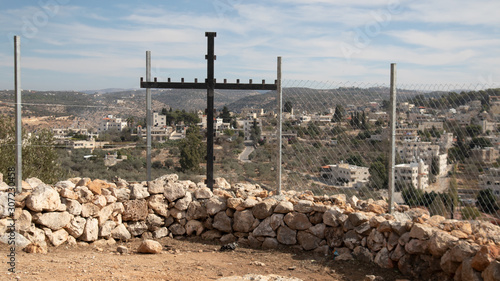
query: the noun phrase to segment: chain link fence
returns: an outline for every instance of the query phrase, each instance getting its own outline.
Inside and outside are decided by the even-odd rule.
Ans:
[[[500,199],[499,138],[500,89],[477,90],[487,85],[412,85],[398,85],[397,90],[395,187],[394,202],[428,209],[431,215],[441,215],[447,218],[464,219],[485,219],[498,224]],[[390,95],[388,85],[381,85],[354,83],[332,83],[305,81],[284,81],[283,86],[283,102],[284,106],[283,125],[283,189],[310,190],[318,195],[329,194],[343,194],[365,198],[388,200],[390,139]]]
[[[499,158],[500,131],[499,133],[500,89],[488,89],[488,85],[397,85],[397,108],[395,186],[394,202],[428,209],[431,214],[458,219],[483,219],[499,224],[500,177]],[[283,84],[282,151],[282,190],[310,191],[317,195],[344,194],[364,199],[388,200],[390,137],[389,85],[379,84],[284,80]],[[144,139],[135,137],[145,118],[145,95],[138,92],[134,98],[143,105],[132,107],[103,99],[96,104],[87,104],[83,100],[73,99],[71,103],[50,101],[46,96],[26,95],[23,112],[26,141],[32,134],[30,148],[24,152],[32,155],[31,159],[46,160],[61,168],[62,173],[56,173],[35,161],[24,166],[26,171],[38,169],[52,181],[63,180],[71,176],[82,176],[112,180],[115,176],[130,181],[146,181],[146,145]],[[227,126],[217,130],[215,145],[215,177],[223,177],[232,184],[244,181],[256,183],[274,192],[277,187],[277,143],[276,92],[261,93],[255,103],[247,102],[237,110]],[[115,134],[101,134],[102,147],[91,149],[78,149],[60,140],[55,143],[40,142],[39,132],[42,127],[51,129],[74,127],[85,124],[87,128],[100,126],[94,116],[105,117],[104,112],[120,117],[133,129]],[[153,141],[152,154],[152,178],[169,173],[178,173],[182,178],[200,182],[205,178],[204,162],[196,171],[180,171],[179,166],[179,140]],[[2,139],[1,149],[2,161],[13,158],[14,147],[6,137],[13,128],[4,122],[1,127]],[[12,93],[2,93],[2,120],[13,115]],[[68,131],[65,137],[73,133],[73,139],[80,137],[77,133]],[[129,119],[127,114],[136,111],[136,117]],[[153,107],[158,113],[162,110],[153,103]],[[49,149],[55,150],[55,155],[48,154]],[[185,128],[173,128],[182,132]]]

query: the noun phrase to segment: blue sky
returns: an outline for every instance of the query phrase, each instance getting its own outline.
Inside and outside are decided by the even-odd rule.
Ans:
[[[84,90],[110,88],[139,88],[139,77],[145,76],[145,51],[152,51],[152,74],[162,80],[170,77],[176,81],[182,77],[188,81],[206,78],[206,44],[205,31],[218,32],[215,41],[215,77],[219,79],[248,79],[273,81],[276,77],[276,56],[283,56],[283,78],[289,80],[308,80],[372,84],[388,84],[390,63],[398,63],[398,82],[406,85],[439,84],[500,86],[500,1],[442,0],[438,1],[376,0],[285,0],[267,1],[229,0],[131,1],[60,0],[14,1],[0,0],[0,89],[13,89],[13,35],[21,35],[22,71],[22,88],[41,90]]]

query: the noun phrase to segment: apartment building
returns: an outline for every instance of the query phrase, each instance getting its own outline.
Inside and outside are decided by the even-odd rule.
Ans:
[[[429,170],[429,166],[425,164],[423,160],[419,160],[421,161],[404,164],[395,165],[395,182],[401,182],[407,185],[412,185],[416,188],[422,190],[427,189],[429,180],[428,178]]]
[[[339,163],[341,164],[323,166],[321,169],[321,176],[325,179],[332,181],[335,185],[339,185],[349,187],[359,187],[363,186],[367,184],[370,176],[369,169],[368,167],[363,167],[355,165],[351,165],[346,163]]]
[[[479,187],[482,189],[490,189],[492,190],[494,195],[498,197],[500,197],[500,169],[498,168],[490,168],[484,172],[486,173],[484,174],[479,176]]]

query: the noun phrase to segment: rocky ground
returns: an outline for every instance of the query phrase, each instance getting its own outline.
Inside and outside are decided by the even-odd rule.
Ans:
[[[249,278],[244,280],[298,280],[345,280],[374,280],[374,276],[379,277],[375,280],[390,280],[405,279],[402,275],[393,269],[382,269],[372,264],[365,264],[355,261],[337,261],[333,259],[332,255],[326,256],[311,252],[295,251],[291,246],[275,250],[258,250],[240,246],[232,251],[219,251],[221,245],[194,238],[179,240],[168,238],[157,239],[163,247],[163,251],[159,254],[138,254],[137,250],[141,241],[137,238],[129,242],[107,245],[101,242],[83,246],[83,243],[73,247],[62,245],[57,248],[50,247],[48,254],[30,254],[22,252],[17,252],[16,267],[17,273],[11,275],[3,262],[0,280],[155,280],[217,280],[223,278],[227,280],[243,280],[226,277],[251,275],[254,279]],[[129,252],[125,254],[121,254],[116,251],[120,245],[126,246]],[[7,253],[6,245],[0,245],[1,253]],[[287,279],[271,278],[272,275],[287,277]],[[255,276],[266,276],[270,279],[256,279]],[[366,279],[366,275],[375,275],[370,279]]]

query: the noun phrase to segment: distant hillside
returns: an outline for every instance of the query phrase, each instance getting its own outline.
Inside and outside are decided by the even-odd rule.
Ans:
[[[322,89],[300,88],[283,88],[283,103],[288,101],[292,103],[295,110],[302,111],[306,110],[309,111],[320,112],[329,108],[333,108],[338,104],[345,106],[350,105],[358,106],[372,101],[377,102],[384,100],[389,100],[390,96],[389,88],[380,87],[372,88],[341,87],[336,89]],[[266,110],[272,110],[277,108],[276,92],[268,92],[258,96],[253,96],[240,99],[228,105],[231,110],[239,112],[244,108],[262,108]],[[398,90],[398,100],[406,100],[422,93],[416,91],[404,90]]]

